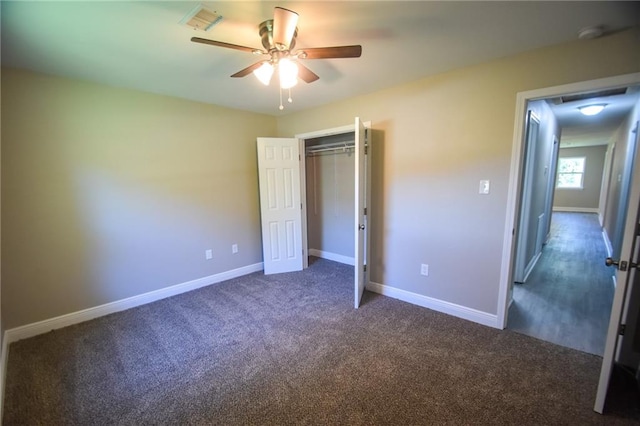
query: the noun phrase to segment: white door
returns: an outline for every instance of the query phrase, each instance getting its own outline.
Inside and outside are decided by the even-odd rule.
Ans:
[[[302,270],[303,266],[302,237],[302,221],[300,175],[300,156],[298,139],[290,138],[258,138],[257,142],[262,234],[264,273],[270,274]]]
[[[597,413],[603,413],[608,388],[612,371],[621,337],[619,333],[623,310],[628,292],[629,285],[633,282],[637,270],[633,265],[640,263],[638,255],[638,238],[636,231],[640,218],[640,166],[640,161],[637,148],[633,156],[635,166],[633,167],[628,196],[626,220],[624,226],[622,244],[619,258],[613,260],[618,263],[616,274],[616,285],[608,330],[594,409]]]
[[[365,234],[366,230],[365,215],[365,160],[366,156],[365,151],[365,129],[363,124],[357,116],[355,119],[355,225],[356,229],[355,234],[355,267],[354,280],[355,308],[359,307],[366,284],[365,259]]]

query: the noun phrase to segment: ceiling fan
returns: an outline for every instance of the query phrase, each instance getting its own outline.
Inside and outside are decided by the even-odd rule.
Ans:
[[[277,6],[274,11],[274,19],[263,21],[259,26],[259,32],[264,50],[196,37],[191,38],[192,42],[205,44],[248,52],[258,55],[266,55],[270,58],[256,62],[230,76],[235,78],[244,77],[252,73],[264,84],[268,85],[276,69],[280,80],[280,89],[289,89],[297,83],[298,77],[307,83],[311,83],[319,79],[317,75],[298,60],[305,59],[356,58],[361,56],[362,50],[361,45],[356,45],[329,47],[307,48],[294,51],[297,34],[297,24],[299,16],[296,12]],[[281,100],[280,109],[284,109]],[[289,95],[289,102],[293,101]]]

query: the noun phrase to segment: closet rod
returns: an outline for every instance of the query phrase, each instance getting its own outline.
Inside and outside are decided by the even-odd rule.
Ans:
[[[312,147],[307,149],[307,154],[313,154],[318,152],[322,152],[340,150],[344,150],[353,148],[355,146],[355,142],[339,142],[337,143],[326,144],[315,146],[317,147]]]

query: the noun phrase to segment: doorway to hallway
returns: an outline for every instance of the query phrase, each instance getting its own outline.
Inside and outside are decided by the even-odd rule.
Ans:
[[[604,264],[607,252],[597,214],[592,213],[552,212],[550,237],[538,261],[524,284],[515,284],[513,292],[513,301],[509,310],[507,328],[536,338],[596,355],[603,356],[614,292],[613,271]]]

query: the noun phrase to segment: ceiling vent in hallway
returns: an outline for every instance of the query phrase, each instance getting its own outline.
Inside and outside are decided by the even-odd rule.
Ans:
[[[560,105],[565,103],[577,101],[582,101],[590,99],[621,95],[628,93],[628,87],[622,87],[624,88],[610,89],[594,92],[584,93],[569,95],[553,98],[551,99],[551,103],[556,105]]]

